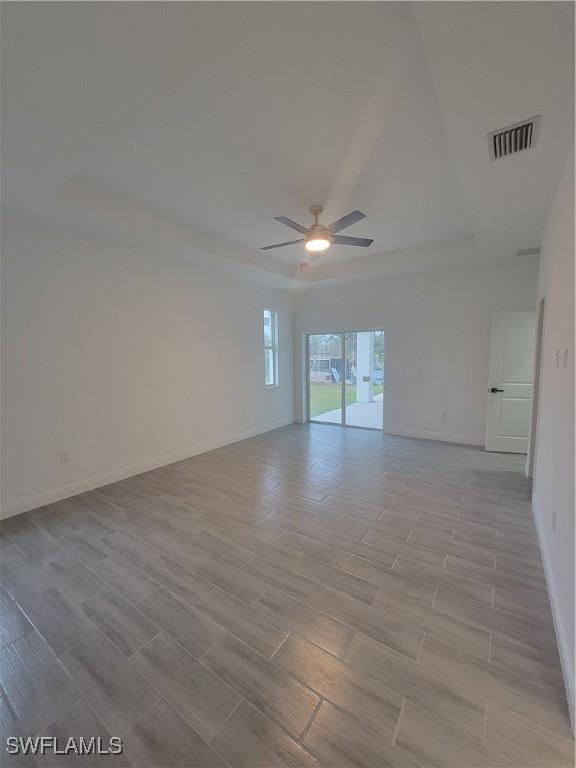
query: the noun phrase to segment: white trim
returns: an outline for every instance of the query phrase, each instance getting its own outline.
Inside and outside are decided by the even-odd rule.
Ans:
[[[576,707],[574,681],[574,671],[571,667],[573,662],[571,657],[569,645],[565,637],[561,621],[551,568],[546,550],[544,546],[539,523],[539,517],[534,506],[534,496],[532,502],[532,513],[536,528],[546,582],[550,606],[552,615],[567,700],[572,730],[576,735]]]
[[[461,433],[448,433],[424,430],[395,427],[384,426],[384,434],[406,437],[418,438],[446,442],[477,446],[484,446],[484,436],[460,434]]]
[[[74,496],[80,493],[119,481],[203,453],[292,424],[294,420],[290,418],[252,429],[230,435],[200,444],[180,451],[150,459],[143,462],[82,480],[29,497],[11,502],[0,508],[0,520]]]

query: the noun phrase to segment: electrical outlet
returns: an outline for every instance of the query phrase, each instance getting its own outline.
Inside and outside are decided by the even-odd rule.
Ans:
[[[442,410],[441,413],[441,418],[443,419],[447,419],[448,417],[448,412],[446,410]]]
[[[555,533],[556,530],[557,520],[557,514],[555,510],[552,510],[552,520],[551,525],[552,523],[552,529]]]
[[[69,463],[71,460],[70,456],[70,452],[67,450],[61,450],[60,455],[60,461],[62,464]]]

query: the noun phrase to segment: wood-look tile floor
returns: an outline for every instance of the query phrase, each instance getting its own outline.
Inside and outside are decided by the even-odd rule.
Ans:
[[[277,767],[282,766],[429,766],[463,768],[506,766],[572,766],[574,753],[552,622],[521,456],[489,454],[474,448],[383,436],[378,432],[296,424],[6,520],[0,526],[1,562],[0,695],[2,735],[25,735],[122,737],[125,751],[118,757],[18,758],[16,765]]]

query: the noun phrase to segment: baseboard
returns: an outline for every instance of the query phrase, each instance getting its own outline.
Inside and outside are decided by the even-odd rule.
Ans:
[[[252,437],[292,424],[294,419],[286,419],[203,443],[180,451],[147,460],[143,462],[79,481],[32,496],[11,502],[0,508],[0,519],[8,518],[76,495],[106,485],[204,453]]]
[[[532,504],[532,513],[536,528],[545,576],[559,654],[571,724],[572,732],[576,735],[576,707],[574,681],[574,671],[571,667],[573,663],[568,645],[563,631],[554,584],[551,574],[551,569],[546,550],[544,546],[538,516],[534,507],[534,498]]]
[[[388,427],[386,425],[383,431],[387,434],[405,437],[409,437],[433,440],[467,445],[480,446],[484,446],[484,436],[467,435],[456,433],[450,433],[413,429]]]

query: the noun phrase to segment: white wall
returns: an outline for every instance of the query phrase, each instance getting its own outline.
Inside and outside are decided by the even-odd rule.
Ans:
[[[292,300],[288,292],[187,262],[185,258],[160,258],[85,239],[59,229],[8,218],[3,225],[2,303],[2,418],[2,515],[10,515],[150,467],[293,421]],[[280,336],[280,388],[264,389],[262,308],[278,308]],[[71,463],[61,464],[60,450],[70,450]]]
[[[551,212],[543,239],[538,290],[540,298],[545,298],[539,401],[537,415],[533,496],[533,505],[548,584],[573,722],[574,715],[575,639],[574,635],[575,571],[574,555],[575,539],[575,503],[574,486],[575,464],[574,401],[575,397],[574,356],[574,157],[568,163]],[[556,531],[552,526],[554,512],[556,516]],[[564,367],[565,349],[568,359]]]
[[[453,266],[355,282],[312,286],[301,296],[296,317],[296,349],[300,350],[302,333],[346,330],[383,329],[385,333],[385,381],[384,423],[386,432],[479,444],[483,444],[485,430],[491,314],[495,312],[534,309],[537,289],[537,259],[533,257],[515,257],[512,261],[477,265]],[[448,419],[440,418],[443,410],[448,412]],[[301,390],[298,411],[302,416]]]

